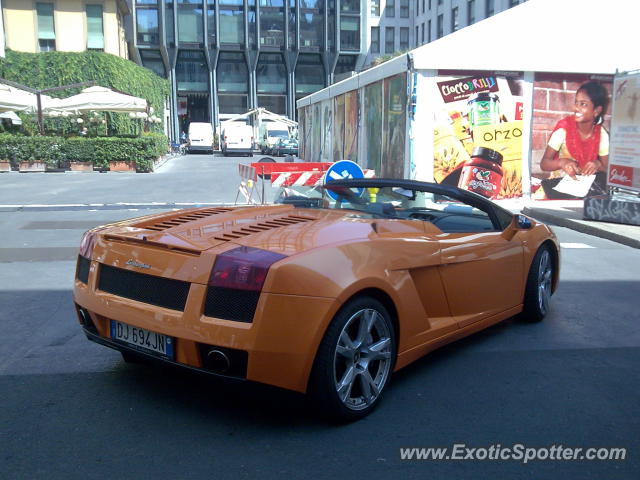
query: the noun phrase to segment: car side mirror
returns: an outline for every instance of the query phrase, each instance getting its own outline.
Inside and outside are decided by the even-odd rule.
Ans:
[[[533,228],[533,224],[532,220],[524,215],[520,214],[515,214],[513,217],[511,222],[507,228],[503,232],[502,236],[509,242],[519,231],[526,230]]]
[[[533,223],[530,218],[529,218],[524,215],[520,214],[516,214],[515,217],[515,221],[518,229],[523,230],[527,230],[532,228],[533,227]]]

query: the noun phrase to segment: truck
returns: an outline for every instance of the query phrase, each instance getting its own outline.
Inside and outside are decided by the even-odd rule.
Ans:
[[[259,129],[259,147],[262,154],[274,154],[274,148],[280,139],[289,139],[289,127],[286,123],[278,121],[263,120],[260,124]]]

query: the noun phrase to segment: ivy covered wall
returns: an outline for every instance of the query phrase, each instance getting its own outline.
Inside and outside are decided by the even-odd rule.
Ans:
[[[158,117],[162,117],[165,101],[170,91],[168,82],[151,71],[125,59],[107,53],[87,51],[83,52],[60,52],[26,53],[7,50],[5,59],[0,58],[0,77],[37,89],[42,89],[89,81],[93,81],[98,85],[115,89],[139,97],[147,99]],[[110,135],[138,134],[140,130],[139,120],[131,120],[127,114],[108,113],[107,123]],[[65,97],[79,93],[81,89],[76,88],[62,91],[50,92],[50,96]],[[60,128],[59,119],[45,119],[46,125],[49,129]],[[25,126],[27,130],[33,129],[34,119],[27,119]],[[163,132],[162,124],[153,124],[151,130]]]

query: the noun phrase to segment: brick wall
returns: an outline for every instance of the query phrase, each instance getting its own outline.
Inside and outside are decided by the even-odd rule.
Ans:
[[[602,83],[611,94],[613,76],[603,76],[554,74],[537,73],[535,76],[533,97],[534,103],[532,137],[532,173],[542,173],[539,168],[539,163],[545,150],[550,136],[557,122],[561,119],[572,114],[575,94],[580,85],[594,78]],[[610,118],[610,110],[605,117],[605,128],[609,130]]]

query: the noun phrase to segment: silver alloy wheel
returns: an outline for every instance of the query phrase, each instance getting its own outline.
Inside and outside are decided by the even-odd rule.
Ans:
[[[333,362],[333,377],[335,387],[338,397],[344,406],[352,410],[362,410],[370,406],[375,402],[388,379],[392,365],[392,341],[389,326],[382,314],[375,309],[367,308],[358,311],[349,318],[339,335]]]
[[[547,313],[552,289],[552,277],[553,277],[551,256],[548,250],[544,249],[541,253],[538,268],[538,304],[540,312],[543,316]]]

